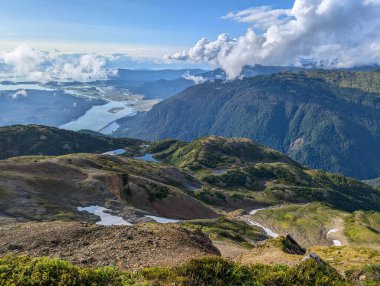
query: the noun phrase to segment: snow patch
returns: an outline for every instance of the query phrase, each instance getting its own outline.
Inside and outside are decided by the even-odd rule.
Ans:
[[[171,219],[155,216],[149,215],[145,215],[145,217],[149,218],[159,223],[167,224],[168,223],[178,223],[179,221],[180,220]]]
[[[257,226],[261,228],[265,231],[267,235],[272,236],[270,237],[275,238],[279,236],[278,234],[274,232],[270,229],[260,224],[249,219],[246,220],[252,225]]]
[[[128,226],[132,225],[132,224],[126,221],[121,217],[109,214],[107,211],[111,211],[109,209],[95,205],[96,206],[82,207],[77,207],[78,211],[82,211],[81,212],[85,211],[98,216],[100,217],[100,221],[96,222],[97,225],[111,226],[112,225],[128,225]]]
[[[333,245],[336,246],[342,246],[342,242],[339,240],[333,240]]]

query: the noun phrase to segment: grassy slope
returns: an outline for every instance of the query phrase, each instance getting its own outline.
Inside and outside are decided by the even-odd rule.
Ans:
[[[177,169],[167,165],[153,164],[124,157],[88,154],[72,154],[58,157],[20,157],[0,161],[0,191],[4,196],[0,197],[1,214],[24,220],[82,219],[84,215],[76,210],[76,206],[87,205],[105,205],[106,201],[117,200],[124,204],[166,217],[183,218],[196,218],[215,217],[216,213],[203,203],[191,197],[186,191],[185,185],[195,184],[194,179]]]
[[[116,149],[124,148],[132,152],[136,152],[143,141],[132,139],[117,139],[104,136],[96,136],[92,134],[75,132],[56,128],[37,125],[12,125],[14,126],[0,127],[0,159],[3,159],[15,156],[36,155],[62,155],[72,153],[100,153]]]
[[[337,210],[320,203],[312,203],[305,205],[286,205],[267,210],[260,211],[253,216],[254,219],[274,229],[282,234],[291,234],[298,241],[302,244],[309,247],[315,245],[331,245],[333,239],[337,239],[341,241],[346,245],[371,247],[376,249],[380,249],[380,212],[372,212],[356,211],[352,213]],[[330,229],[337,229],[338,231],[330,235],[327,234]]]
[[[369,180],[365,181],[364,182],[373,187],[376,188],[380,189],[380,178],[376,178],[378,179]]]
[[[265,240],[269,238],[261,228],[257,227],[252,227],[246,224],[245,222],[231,218],[225,217],[214,219],[208,219],[187,221],[180,224],[185,228],[192,230],[198,229],[207,234],[208,234],[213,241],[222,240],[226,240],[244,247],[248,248],[252,248],[252,242],[256,242]]]
[[[190,143],[185,143],[172,140],[162,141],[152,144],[148,151],[155,153],[156,158],[164,162],[183,168],[194,175],[197,179],[203,182],[203,187],[196,192],[196,196],[208,203],[221,207],[236,209],[235,201],[255,202],[264,205],[271,205],[285,202],[302,203],[317,201],[324,202],[336,208],[347,211],[364,210],[380,210],[380,192],[357,180],[333,174],[315,170],[307,169],[282,154],[246,139],[236,138],[229,139],[215,136],[211,136],[198,139]],[[223,172],[216,174],[218,170]]]

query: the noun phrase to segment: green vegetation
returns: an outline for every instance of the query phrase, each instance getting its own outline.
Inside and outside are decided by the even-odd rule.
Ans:
[[[278,265],[272,266],[259,265],[243,266],[215,257],[196,259],[192,260],[184,265],[173,268],[150,268],[134,273],[123,273],[110,268],[102,268],[94,269],[77,267],[65,261],[57,259],[20,257],[8,257],[0,259],[0,284],[6,286],[16,285],[33,286],[51,285],[55,286],[86,285],[126,285],[189,285],[220,286],[224,285],[235,286],[244,286],[297,285],[301,286],[314,285],[327,286],[332,285],[337,286],[350,284],[332,268],[324,263],[310,259],[292,268]]]
[[[365,268],[370,265],[380,265],[380,252],[376,250],[368,248],[362,247],[349,246],[335,247],[317,246],[312,248],[308,251],[316,253],[319,257],[325,261],[328,261],[329,264],[341,273],[348,271],[358,271],[358,269]]]
[[[110,286],[129,285],[123,282],[126,281],[125,275],[112,268],[100,268],[96,269],[86,268],[81,268],[63,260],[44,258],[16,257],[11,256],[0,259],[0,284],[4,286],[22,285],[25,286],[42,286],[47,285],[66,286],[89,285]]]
[[[345,233],[352,243],[362,245],[376,245],[380,243],[380,212],[372,212],[356,211],[349,216],[346,220],[346,224]]]
[[[148,151],[158,153],[157,157],[168,163],[184,168],[188,168],[195,170],[202,168],[214,168],[218,166],[252,162],[268,162],[283,161],[292,162],[289,158],[271,149],[265,147],[247,139],[241,138],[235,138],[227,139],[216,136],[208,136],[196,140],[190,143],[182,143],[178,141],[169,140],[165,140],[154,143]]]
[[[188,143],[171,140],[165,140],[154,143],[150,148],[161,161],[184,169],[200,181],[204,183],[203,187],[195,192],[195,196],[207,204],[230,209],[239,208],[238,203],[256,201],[267,205],[280,204],[285,202],[292,203],[323,202],[335,208],[351,212],[357,210],[380,210],[380,192],[357,180],[322,171],[306,169],[282,154],[243,138],[226,138],[215,136],[207,136]]]
[[[352,270],[348,271],[345,273],[348,278],[354,285],[363,286],[377,286],[379,285],[380,277],[380,264],[370,264],[366,266],[359,270]],[[363,281],[362,277],[365,277],[365,280]]]
[[[98,136],[87,132],[83,133],[38,125],[14,125],[12,126],[0,127],[0,159],[18,156],[35,155],[61,155],[73,153],[101,153],[112,150],[124,148],[131,153],[137,153],[143,141],[134,139],[120,139],[104,136]]]
[[[307,75],[318,78],[322,78],[327,82],[329,86],[333,87],[342,88],[343,91],[337,89],[336,92],[341,92],[343,96],[347,97],[350,96],[347,100],[359,100],[364,103],[369,104],[374,104],[373,97],[380,97],[380,71],[368,72],[334,71],[319,70],[305,73]],[[363,92],[362,93],[354,92],[348,93],[352,89]],[[344,90],[348,89],[348,91]]]
[[[292,235],[302,245],[309,247],[313,245],[329,244],[332,243],[326,240],[326,234],[328,230],[337,227],[333,220],[341,219],[342,221],[348,214],[344,212],[333,209],[320,203],[311,203],[304,205],[286,205],[271,209],[259,211],[258,213],[254,215],[254,220],[265,221],[265,224],[273,228]]]
[[[363,181],[367,184],[375,188],[376,188],[380,189],[380,178],[378,178],[376,179]]]
[[[250,248],[252,247],[251,242],[263,241],[269,237],[264,233],[262,229],[258,227],[252,227],[242,221],[236,219],[225,217],[221,217],[216,219],[207,219],[187,221],[181,224],[184,227],[188,229],[193,230],[199,229],[204,233],[208,234],[212,240],[228,240],[246,247]]]
[[[338,229],[339,233],[340,239],[347,239],[349,244],[353,246],[377,247],[380,243],[380,213],[371,211],[357,211],[350,213],[331,208],[330,206],[315,202],[304,205],[285,205],[266,210],[263,210],[254,215],[255,220],[262,221],[274,228],[290,234],[296,238],[301,244],[309,247],[315,245],[331,244],[332,238],[326,239],[327,232],[332,229]]]
[[[309,167],[363,179],[378,177],[380,173],[380,144],[380,111],[380,72],[318,71],[309,71],[297,73],[282,73],[252,77],[226,83],[221,81],[209,82],[189,88],[175,96],[161,102],[152,108],[147,114],[129,118],[122,127],[123,130],[128,129],[128,136],[150,140],[157,140],[167,138],[189,141],[204,136],[215,134],[228,137],[245,137],[285,153],[295,160]],[[171,160],[180,166],[193,165],[191,157],[198,153],[189,153],[186,160],[182,153],[181,160],[177,158],[177,153],[173,153]],[[203,159],[210,166],[220,163],[220,159],[206,155]]]

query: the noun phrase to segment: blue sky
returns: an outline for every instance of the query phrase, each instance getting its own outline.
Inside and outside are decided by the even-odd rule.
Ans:
[[[114,50],[122,50],[133,55],[152,56],[189,48],[202,37],[213,39],[218,35],[226,32],[235,37],[245,32],[248,24],[222,19],[221,17],[232,11],[237,11],[256,6],[269,5],[275,8],[290,8],[293,4],[294,0],[269,1],[253,0],[131,0],[20,0],[0,0],[0,40],[1,48],[12,48],[22,42],[39,49],[50,49],[54,48],[66,51],[110,52]]]

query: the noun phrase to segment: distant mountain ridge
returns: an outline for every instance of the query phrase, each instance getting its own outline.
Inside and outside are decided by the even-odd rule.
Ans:
[[[317,168],[363,179],[368,179],[380,176],[380,163],[378,159],[380,155],[380,72],[325,71],[321,70],[258,76],[230,82],[226,82],[218,80],[191,87],[176,95],[154,106],[150,112],[122,119],[117,122],[121,125],[117,136],[127,136],[150,140],[157,140],[167,138],[176,138],[182,140],[190,140],[212,134],[230,137],[246,137],[285,153],[301,163],[313,168]]]
[[[73,153],[100,153],[121,148],[136,148],[144,142],[140,140],[130,139],[118,139],[105,136],[104,135],[98,136],[96,132],[83,131],[83,133],[39,125],[14,125],[12,126],[0,127],[0,159],[4,159],[17,156],[36,155],[63,155]]]

